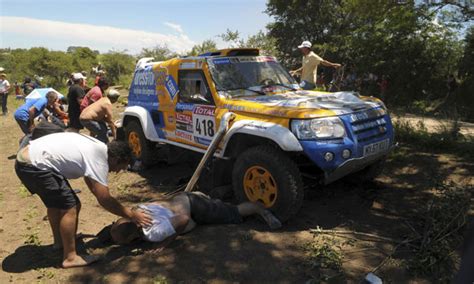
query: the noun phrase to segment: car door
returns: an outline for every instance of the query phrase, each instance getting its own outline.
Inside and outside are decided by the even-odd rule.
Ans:
[[[198,69],[193,69],[189,70],[178,70],[178,89],[179,87],[178,100],[175,110],[175,118],[176,128],[175,137],[184,143],[202,148],[206,148],[210,143],[214,136],[216,131],[215,108],[215,104],[208,84],[202,70]]]

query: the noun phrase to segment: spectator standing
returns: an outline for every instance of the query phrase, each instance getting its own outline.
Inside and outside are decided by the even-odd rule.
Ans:
[[[14,116],[21,129],[26,136],[31,133],[34,127],[34,118],[38,117],[44,111],[47,106],[53,106],[58,97],[57,92],[51,91],[46,94],[45,98],[44,96],[36,100],[29,100],[24,104],[18,108],[15,112]]]
[[[75,241],[77,232],[78,220],[81,204],[79,199],[69,184],[68,179],[75,179],[83,177],[86,184],[101,206],[113,214],[130,219],[138,225],[145,227],[151,226],[151,217],[140,210],[132,210],[123,206],[120,202],[110,195],[108,184],[108,172],[117,172],[126,169],[131,159],[131,151],[126,142],[111,142],[108,147],[97,140],[77,133],[57,133],[47,135],[31,141],[31,143],[18,151],[15,166],[15,171],[20,180],[31,193],[39,196],[46,207],[49,222],[52,230],[54,242],[53,248],[63,249],[63,255],[62,268],[68,268],[88,265],[98,260],[98,256],[77,254]]]
[[[105,91],[109,88],[109,84],[106,78],[102,77],[98,80],[98,85],[90,89],[87,93],[82,101],[80,106],[80,110],[81,112],[87,107],[91,104],[97,101],[104,96]]]
[[[75,73],[71,76],[73,83],[69,89],[67,97],[68,101],[68,114],[69,120],[68,131],[73,132],[79,132],[83,127],[79,120],[80,114],[80,106],[83,99],[85,95],[84,89],[86,77],[85,77],[80,73]]]
[[[302,66],[298,69],[290,71],[290,75],[301,74],[301,79],[300,86],[305,90],[311,90],[316,87],[317,67],[321,64],[325,66],[336,68],[340,67],[341,65],[337,63],[333,63],[326,60],[317,55],[311,50],[312,44],[308,41],[303,41],[303,43],[298,47],[303,55]]]
[[[108,132],[107,125],[110,127],[114,141],[116,138],[116,127],[113,121],[112,110],[112,104],[116,102],[119,98],[119,94],[116,90],[111,90],[106,97],[101,98],[96,102],[90,105],[81,112],[80,119],[81,122],[84,127],[91,131],[92,134],[99,140],[107,144],[108,142],[108,138],[107,134]]]
[[[4,116],[6,116],[8,112],[7,104],[8,94],[8,93],[10,89],[10,84],[7,79],[7,77],[5,73],[1,73],[0,76],[0,94],[2,101],[2,111]]]
[[[380,90],[380,97],[383,101],[384,100],[386,99],[386,94],[388,87],[388,80],[386,75],[382,75],[380,82],[378,83]]]

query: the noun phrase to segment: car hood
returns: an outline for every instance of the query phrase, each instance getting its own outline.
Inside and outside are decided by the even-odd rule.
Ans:
[[[383,107],[383,103],[378,99],[371,97],[363,97],[354,92],[337,92],[333,93],[309,91],[294,91],[282,93],[262,96],[239,97],[225,100],[224,108],[234,112],[242,112],[263,114],[293,118],[310,118],[331,116],[348,114],[378,107]]]

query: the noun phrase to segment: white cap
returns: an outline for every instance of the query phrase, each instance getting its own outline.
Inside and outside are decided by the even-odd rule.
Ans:
[[[86,77],[85,77],[80,73],[73,73],[73,80],[86,79]]]
[[[307,41],[303,41],[301,45],[298,46],[298,48],[311,48],[312,46],[311,42]]]

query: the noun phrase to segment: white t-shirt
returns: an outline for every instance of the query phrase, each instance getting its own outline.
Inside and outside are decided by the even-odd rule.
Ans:
[[[173,235],[177,233],[176,232],[169,219],[174,216],[173,212],[170,210],[157,204],[148,204],[146,205],[142,204],[138,207],[148,212],[151,216],[153,220],[153,224],[149,227],[142,229],[145,240],[152,242],[160,242]]]
[[[108,161],[107,146],[95,138],[71,132],[66,133],[60,133],[50,134],[34,140],[30,142],[29,151],[30,160],[34,166],[40,169],[51,169],[61,174],[68,179],[75,179],[85,176],[94,180],[107,187],[107,180],[109,168]]]
[[[6,80],[1,80],[0,78],[0,93],[5,93],[6,91],[10,85],[8,81]]]

